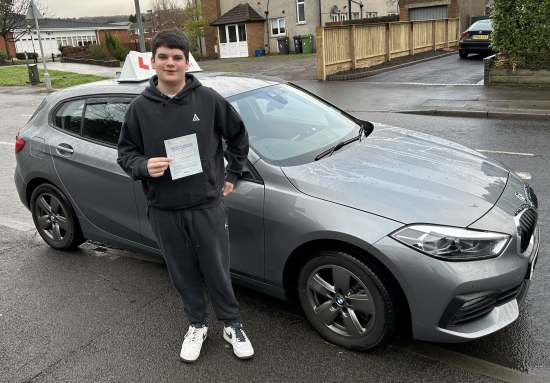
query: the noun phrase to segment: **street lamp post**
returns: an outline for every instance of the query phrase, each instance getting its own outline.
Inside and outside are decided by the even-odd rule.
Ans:
[[[47,91],[52,91],[51,80],[48,72],[47,71],[46,61],[44,53],[43,45],[41,40],[40,31],[38,20],[39,18],[42,19],[43,17],[37,9],[35,5],[34,0],[30,0],[29,8],[27,13],[26,20],[34,20],[37,31],[37,34],[43,63],[44,69],[44,80],[46,87]],[[32,35],[31,38],[32,41]]]

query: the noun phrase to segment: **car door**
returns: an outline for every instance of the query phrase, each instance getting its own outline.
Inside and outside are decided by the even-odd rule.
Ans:
[[[126,109],[131,101],[130,98],[98,98],[70,100],[59,106],[55,111],[51,122],[58,132],[50,139],[50,150],[58,176],[78,215],[83,216],[92,224],[103,231],[115,236],[142,244],[132,179],[116,164],[117,154],[116,145]]]
[[[247,163],[241,176],[237,181],[231,194],[223,199],[229,211],[230,254],[231,260],[230,266],[231,272],[253,279],[263,281],[264,277],[264,225],[263,216],[264,194],[264,184],[260,177],[251,164]],[[135,188],[136,198],[138,202],[138,209],[142,236],[145,245],[158,248],[153,232],[146,216],[147,204],[140,182],[135,182]]]

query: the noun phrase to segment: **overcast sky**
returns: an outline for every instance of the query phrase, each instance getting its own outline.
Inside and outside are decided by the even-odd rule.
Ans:
[[[41,0],[42,3],[47,4],[52,17],[73,17],[98,16],[118,15],[127,14],[132,14],[136,13],[135,8],[135,0],[88,0],[84,1],[74,0]],[[149,0],[140,0],[140,9],[142,13],[146,13],[150,5]]]

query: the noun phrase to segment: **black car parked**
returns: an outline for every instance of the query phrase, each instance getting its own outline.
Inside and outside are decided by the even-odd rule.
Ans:
[[[491,35],[493,31],[492,20],[490,19],[475,21],[466,31],[461,34],[459,45],[459,54],[460,58],[467,58],[470,53],[474,53],[488,55],[492,54],[493,52],[490,46],[491,42]]]

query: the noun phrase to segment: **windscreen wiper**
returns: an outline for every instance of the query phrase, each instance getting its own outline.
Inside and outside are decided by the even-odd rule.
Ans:
[[[316,161],[326,156],[331,156],[334,152],[335,151],[340,149],[344,146],[350,143],[358,140],[361,141],[363,136],[365,132],[364,126],[362,124],[359,130],[359,134],[357,136],[350,139],[346,141],[342,141],[338,143],[333,147],[324,152],[321,153],[315,157],[315,161]]]

